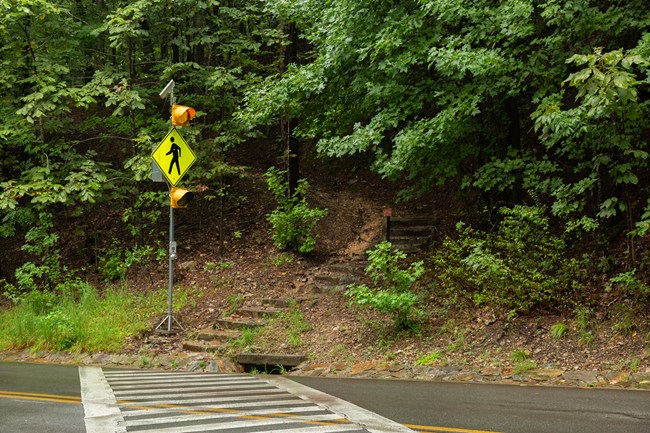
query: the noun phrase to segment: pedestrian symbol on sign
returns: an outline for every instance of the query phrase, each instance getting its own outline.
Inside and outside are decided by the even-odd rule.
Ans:
[[[194,162],[196,158],[192,150],[176,129],[173,127],[152,153],[152,157],[164,176],[171,185],[175,186],[186,173]]]
[[[169,137],[172,144],[169,151],[164,155],[168,155],[172,154],[172,159],[169,167],[168,174],[172,175],[172,169],[175,164],[176,166],[179,177],[181,172],[179,163],[179,159],[181,155],[181,149],[174,141],[174,137]]]

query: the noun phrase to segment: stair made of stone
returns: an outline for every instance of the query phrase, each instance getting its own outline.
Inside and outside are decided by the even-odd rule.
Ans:
[[[183,343],[183,349],[188,351],[197,352],[208,352],[215,353],[227,350],[228,342],[241,337],[242,333],[240,330],[228,329],[219,329],[208,328],[199,331],[194,339],[186,339]]]
[[[335,293],[345,291],[348,286],[361,280],[365,275],[365,268],[368,264],[368,261],[363,259],[358,259],[347,262],[340,262],[327,265],[326,268],[315,274],[313,278],[313,285],[317,292],[324,293]]]
[[[365,269],[369,263],[366,255],[360,255],[345,262],[337,262],[328,264],[313,276],[312,283],[316,292],[323,293],[340,293],[345,291],[350,284],[357,283],[365,277]],[[393,247],[409,253],[415,252],[429,243],[438,223],[434,217],[391,217],[390,232],[390,240]]]
[[[290,299],[266,298],[249,301],[242,306],[230,317],[216,320],[212,328],[203,329],[196,334],[196,338],[184,341],[183,348],[188,351],[226,354],[229,349],[229,342],[241,338],[245,329],[261,327],[268,323],[268,319],[282,313],[296,303],[312,299],[312,298]],[[285,354],[239,353],[237,357],[238,363],[244,366],[267,369],[266,367],[288,369],[295,367],[306,360],[305,355]]]
[[[389,236],[392,247],[399,249],[408,253],[415,252],[429,244],[438,224],[437,220],[432,217],[427,217],[420,216],[416,217],[393,217],[390,221],[390,231]]]
[[[229,347],[229,342],[237,339],[241,337],[245,329],[250,329],[264,326],[268,321],[268,317],[276,315],[285,309],[273,305],[271,301],[262,300],[258,303],[248,302],[236,310],[234,314],[229,317],[215,320],[211,328],[199,330],[195,337],[184,341],[183,346],[184,350],[199,352],[226,353]]]

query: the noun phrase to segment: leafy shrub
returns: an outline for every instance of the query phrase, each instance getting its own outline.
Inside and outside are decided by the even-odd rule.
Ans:
[[[273,242],[282,251],[290,250],[305,254],[313,251],[316,241],[313,232],[319,220],[327,215],[327,209],[310,208],[305,200],[304,195],[308,187],[308,183],[305,179],[301,179],[293,195],[289,195],[289,189],[285,171],[272,167],[265,173],[267,185],[277,202],[278,207],[266,216],[273,228]]]
[[[387,313],[393,315],[393,324],[396,329],[413,329],[418,321],[424,314],[417,306],[420,301],[419,297],[411,291],[414,284],[424,274],[424,266],[422,261],[412,263],[406,268],[401,267],[401,263],[406,257],[406,253],[397,249],[391,249],[391,243],[385,241],[378,244],[374,250],[368,251],[370,263],[365,270],[366,274],[372,279],[374,287],[371,288],[364,284],[348,286],[346,293],[351,299],[353,304],[372,307],[382,313]]]
[[[574,319],[573,324],[578,331],[580,337],[580,341],[586,345],[592,344],[596,338],[597,326],[594,309],[584,305],[579,305],[574,311]]]
[[[107,281],[121,280],[124,279],[129,268],[134,265],[145,262],[153,253],[153,249],[150,245],[145,247],[137,246],[131,249],[123,249],[118,241],[115,240],[112,247],[106,251],[104,255],[99,258],[99,270]]]
[[[635,309],[631,306],[624,303],[619,303],[614,305],[610,312],[613,323],[611,328],[618,334],[625,337],[630,337],[639,329],[635,319],[637,316]]]
[[[34,290],[23,295],[20,299],[20,304],[30,311],[36,316],[47,315],[53,310],[57,303],[57,297],[55,293],[47,291],[40,291]]]
[[[161,203],[166,203],[169,199],[166,191],[148,191],[140,193],[137,197],[134,204],[126,208],[122,215],[122,221],[126,223],[129,231],[132,236],[137,236],[154,234],[155,230],[152,228],[157,227],[163,213]],[[145,234],[144,230],[145,228],[149,228]]]
[[[112,281],[125,278],[126,274],[127,268],[122,256],[122,250],[118,247],[113,247],[106,251],[106,253],[98,258],[99,262],[99,269],[106,281]]]
[[[37,327],[45,331],[45,341],[49,341],[52,346],[55,350],[66,350],[72,348],[78,339],[77,330],[67,313],[57,308],[51,311],[46,315],[37,317],[38,322]]]
[[[20,249],[33,256],[33,261],[25,262],[15,270],[15,285],[7,284],[3,294],[14,301],[20,300],[21,294],[35,291],[41,288],[52,288],[62,280],[64,273],[68,270],[61,263],[60,251],[55,248],[59,235],[53,231],[52,215],[43,212],[40,216],[39,224],[31,228],[25,235],[25,241]]]
[[[649,286],[636,276],[637,270],[636,268],[630,271],[621,273],[609,279],[609,283],[606,288],[607,291],[611,291],[614,287],[618,287],[631,296],[638,299],[650,298],[650,286]]]
[[[442,246],[432,257],[435,278],[444,295],[459,301],[468,301],[478,306],[486,305],[496,309],[506,309],[510,318],[530,311],[537,306],[557,307],[564,304],[581,286],[583,274],[576,259],[566,258],[566,246],[564,240],[550,232],[548,218],[541,207],[517,206],[511,208],[500,208],[503,218],[494,232],[488,233],[468,227],[461,223],[457,224],[459,239],[446,238]]]

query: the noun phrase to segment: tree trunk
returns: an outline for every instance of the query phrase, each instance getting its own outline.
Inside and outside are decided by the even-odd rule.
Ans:
[[[519,111],[518,101],[513,97],[506,99],[505,104],[506,115],[507,115],[509,121],[508,130],[507,144],[506,148],[513,148],[519,150],[522,148],[521,123],[521,119]],[[514,203],[520,203],[523,196],[523,192],[521,186],[521,182],[516,182],[512,192]]]
[[[298,139],[292,135],[292,118],[283,117],[281,124],[284,147],[287,151],[287,173],[289,189],[289,195],[293,196],[296,192],[300,175],[300,143]],[[297,62],[298,42],[298,34],[295,22],[289,23],[289,44],[286,49],[284,57],[284,70],[289,64]]]

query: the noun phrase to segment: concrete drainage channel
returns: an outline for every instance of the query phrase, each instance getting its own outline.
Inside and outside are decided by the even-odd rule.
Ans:
[[[280,374],[293,369],[308,359],[305,355],[283,354],[270,354],[248,353],[242,353],[237,356],[237,363],[243,367],[245,372],[256,372],[270,374]]]

